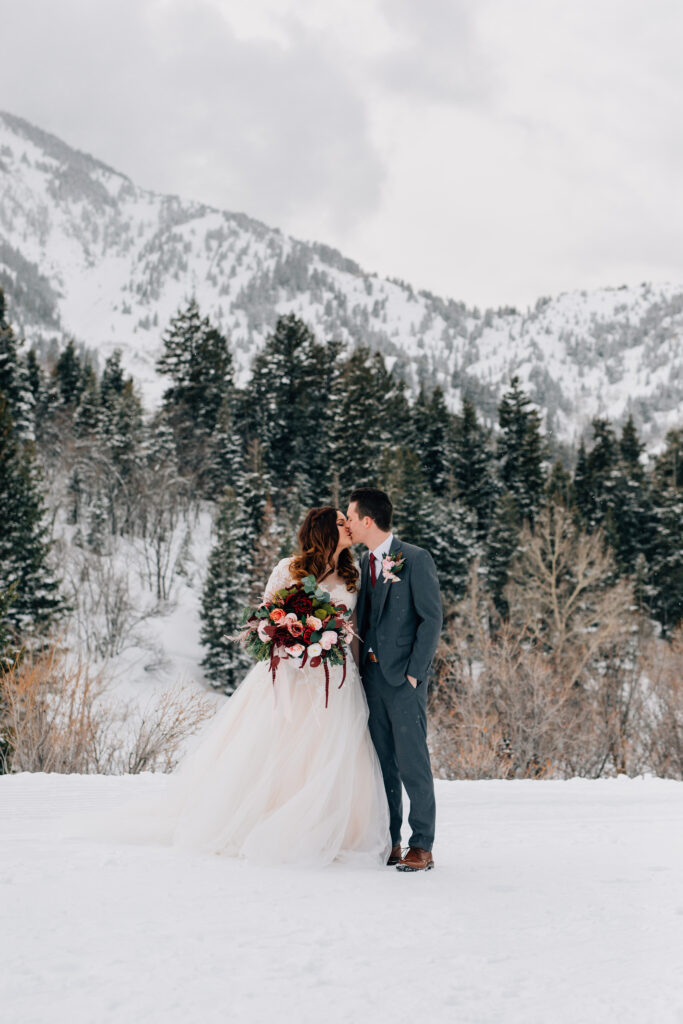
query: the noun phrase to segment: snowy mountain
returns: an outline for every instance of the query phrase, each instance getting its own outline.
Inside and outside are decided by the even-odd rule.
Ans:
[[[573,441],[595,414],[622,420],[631,410],[646,442],[656,444],[670,426],[680,424],[683,407],[683,283],[612,288],[545,298],[524,313],[511,309],[482,311],[363,271],[356,263],[323,244],[299,242],[246,216],[142,189],[122,174],[13,115],[0,113],[0,284],[8,295],[10,316],[26,339],[45,352],[72,336],[96,353],[101,363],[117,347],[122,350],[124,364],[141,384],[148,405],[157,402],[165,384],[154,372],[161,332],[177,309],[191,294],[231,341],[239,377],[246,378],[252,356],[281,313],[293,311],[307,321],[320,338],[338,338],[379,349],[415,391],[421,381],[442,385],[454,409],[466,390],[491,420],[499,397],[515,373],[547,416],[547,424],[562,440]]]

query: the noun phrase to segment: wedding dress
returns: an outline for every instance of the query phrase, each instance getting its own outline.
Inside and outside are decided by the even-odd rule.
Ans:
[[[257,663],[199,737],[169,780],[165,794],[153,804],[126,810],[107,824],[106,832],[130,841],[168,843],[187,848],[244,858],[259,864],[325,864],[337,859],[361,859],[384,865],[390,848],[388,811],[381,770],[368,730],[368,707],[358,671],[349,652],[342,686],[342,666],[330,666],[329,702],[325,708],[325,683],[323,667],[298,669],[281,660],[274,683],[268,661]],[[271,574],[265,593],[269,595],[293,582],[289,572],[290,559],[283,559]],[[355,607],[356,596],[338,584],[327,588],[333,601]]]

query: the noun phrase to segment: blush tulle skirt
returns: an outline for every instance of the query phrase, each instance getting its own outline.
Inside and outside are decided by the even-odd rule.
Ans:
[[[325,708],[325,680],[322,668],[300,670],[281,663],[274,685],[268,663],[257,663],[203,731],[168,781],[162,795],[114,810],[103,820],[92,819],[84,831],[91,837],[143,843],[165,843],[208,853],[239,857],[258,864],[324,865],[338,859],[384,865],[390,848],[388,811],[380,767],[368,730],[368,706],[355,664],[348,658],[345,682],[341,687],[342,667],[330,670],[329,701]]]

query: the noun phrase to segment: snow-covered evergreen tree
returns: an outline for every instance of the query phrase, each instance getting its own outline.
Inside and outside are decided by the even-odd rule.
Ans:
[[[378,468],[378,484],[390,495],[393,506],[393,531],[405,542],[423,545],[432,532],[427,521],[432,509],[432,497],[419,457],[412,449],[403,447],[386,448],[380,460]]]
[[[515,498],[508,492],[504,492],[500,498],[496,506],[486,544],[485,559],[486,584],[498,611],[504,618],[507,614],[508,608],[504,593],[508,578],[508,572],[512,558],[517,550],[521,525],[520,511]]]
[[[487,433],[478,422],[475,407],[471,400],[465,396],[463,402],[462,411],[454,426],[452,446],[452,474],[457,493],[464,505],[476,514],[478,533],[481,538],[486,537],[500,487],[496,479],[494,457]]]
[[[339,394],[333,425],[332,466],[338,473],[342,495],[346,496],[355,486],[379,483],[381,460],[385,452],[394,447],[409,445],[411,432],[410,411],[406,397],[404,383],[388,371],[381,355],[360,347],[353,351],[345,361],[337,385]]]
[[[669,430],[666,436],[666,445],[664,451],[659,454],[655,462],[654,471],[654,478],[657,485],[662,488],[671,487],[683,489],[683,428]]]
[[[72,408],[76,406],[84,385],[83,372],[83,364],[76,350],[75,341],[71,339],[61,353],[54,368],[53,379],[60,404]]]
[[[481,554],[481,548],[477,534],[477,519],[475,514],[461,503],[455,496],[447,494],[441,497],[434,497],[426,516],[424,546],[428,549],[435,561],[443,598],[446,603],[460,600],[466,592],[473,561]]]
[[[236,426],[231,401],[227,398],[223,401],[207,450],[206,494],[213,499],[221,495],[227,486],[235,488],[245,460],[244,441]]]
[[[14,628],[21,634],[32,629],[45,627],[62,608],[58,582],[49,559],[51,545],[46,522],[46,512],[41,493],[38,472],[30,446],[17,437],[7,399],[0,393],[0,592],[14,587],[13,601],[6,615]]]
[[[172,320],[162,337],[164,350],[157,363],[157,370],[170,378],[171,383],[163,395],[163,406],[175,432],[181,470],[194,474],[201,489],[206,487],[206,452],[210,437],[215,429],[219,413],[226,399],[230,400],[234,388],[232,358],[226,338],[213,326],[207,317],[202,317],[197,303],[194,297]]]
[[[4,293],[0,287],[0,394],[4,395],[17,432],[23,438],[33,438],[35,398],[31,386],[28,367],[19,352],[19,346],[12,327],[7,319]]]
[[[683,489],[669,486],[659,489],[655,492],[653,504],[653,525],[651,549],[649,553],[649,575],[648,579],[651,609],[667,635],[683,620]]]
[[[272,483],[276,498],[280,501],[293,482],[299,489],[302,502],[307,505],[319,504],[327,498],[330,484],[331,454],[330,432],[334,418],[334,382],[338,369],[339,346],[320,344],[304,322],[292,314],[278,318],[275,330],[253,362],[252,375],[245,393],[247,432],[262,443],[265,468]]]
[[[200,614],[202,623],[200,637],[206,651],[202,664],[212,685],[226,694],[232,693],[249,665],[249,659],[239,645],[229,638],[236,633],[242,621],[243,609],[248,606],[252,582],[254,546],[247,516],[234,490],[227,488],[218,505],[215,526],[215,542],[209,558],[207,578],[203,589]]]
[[[83,388],[80,395],[74,419],[74,432],[77,437],[82,439],[93,438],[97,435],[101,425],[102,412],[99,387],[96,374],[88,363],[83,369]]]
[[[643,478],[643,467],[641,463],[641,457],[645,447],[640,440],[632,415],[629,416],[622,429],[619,445],[621,460],[626,469],[632,477]]]
[[[436,387],[429,396],[422,387],[412,408],[413,435],[411,445],[418,455],[426,478],[433,492],[438,495],[444,494],[448,487],[452,454],[451,447],[452,417],[447,408],[441,388]]]
[[[498,409],[500,431],[497,442],[500,477],[504,485],[516,501],[520,515],[533,525],[534,517],[543,500],[545,481],[544,459],[545,447],[541,432],[539,413],[534,409],[528,396],[522,391],[518,378],[513,377],[509,391],[504,394]]]

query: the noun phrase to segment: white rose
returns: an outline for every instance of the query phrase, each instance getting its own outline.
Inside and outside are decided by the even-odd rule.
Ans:
[[[313,643],[307,647],[309,660],[310,659],[321,656],[323,648],[320,643]]]

